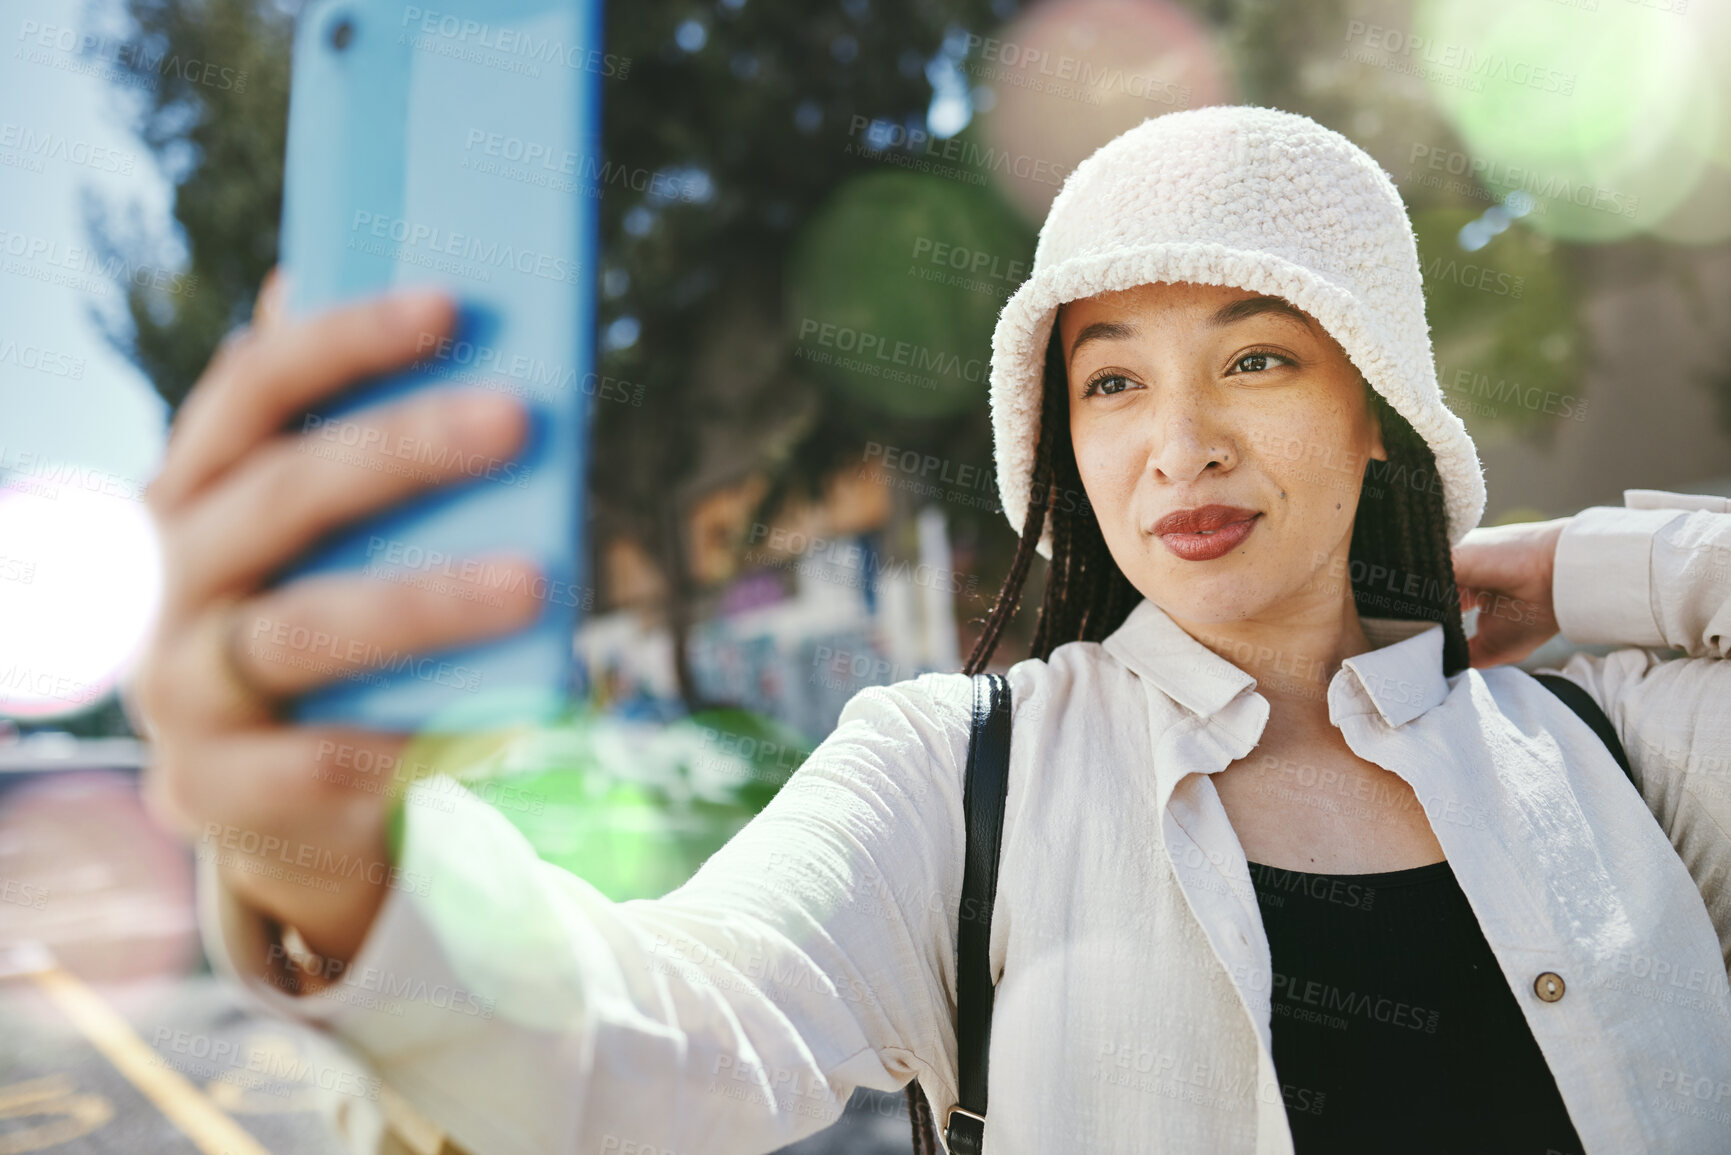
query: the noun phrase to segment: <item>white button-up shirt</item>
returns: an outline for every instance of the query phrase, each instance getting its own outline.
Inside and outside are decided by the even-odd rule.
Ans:
[[[955,955],[964,848],[963,785],[972,693],[968,677],[935,673],[856,694],[830,735],[764,809],[685,884],[661,899],[612,902],[573,874],[540,861],[509,821],[468,795],[418,784],[406,809],[400,878],[341,985],[296,1000],[250,976],[241,980],[276,1009],[329,1026],[410,1102],[475,1153],[668,1155],[768,1151],[830,1124],[858,1085],[893,1091],[918,1077],[940,1122],[956,1100]],[[1559,622],[1573,640],[1685,650],[1685,657],[1639,648],[1572,657],[1563,669],[1605,708],[1632,759],[1638,792],[1591,730],[1539,683],[1512,666],[1442,676],[1440,626],[1366,620],[1374,649],[1347,660],[1327,687],[1328,713],[1352,751],[1412,785],[1548,1065],[1588,1155],[1731,1151],[1731,663],[1731,502],[1631,490],[1625,509],[1589,509],[1561,537],[1554,590]],[[1014,705],[1009,794],[990,952],[996,987],[984,1148],[992,1155],[1068,1152],[1291,1153],[1286,1109],[1328,1110],[1326,1098],[1279,1076],[1271,1057],[1271,1000],[1305,996],[1278,988],[1245,856],[1210,777],[1256,748],[1270,711],[1255,682],[1144,600],[1104,643],[1073,643],[1009,669]],[[264,946],[258,921],[225,900],[207,867],[201,893],[207,946],[221,970],[254,975]],[[1534,981],[1548,971],[1564,980],[1560,999],[1541,1000]]]

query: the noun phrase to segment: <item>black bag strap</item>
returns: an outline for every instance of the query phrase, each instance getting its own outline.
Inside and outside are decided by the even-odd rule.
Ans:
[[[1634,785],[1634,779],[1631,764],[1610,720],[1589,693],[1577,683],[1559,674],[1540,673],[1531,675],[1561,700],[1595,732]]]
[[[957,981],[958,1101],[945,1118],[945,1139],[951,1155],[981,1155],[987,1100],[987,1067],[994,992],[989,955],[992,908],[995,895],[1007,791],[1011,710],[1010,687],[1005,676],[997,674],[974,675],[974,709],[964,792],[966,846],[957,943]]]

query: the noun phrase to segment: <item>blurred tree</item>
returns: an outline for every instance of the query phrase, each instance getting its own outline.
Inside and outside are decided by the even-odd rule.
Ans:
[[[131,40],[142,50],[129,56],[135,68],[122,91],[140,99],[136,130],[174,186],[172,213],[186,251],[187,291],[176,292],[127,280],[125,317],[98,316],[109,338],[141,368],[173,411],[187,394],[224,334],[247,317],[262,278],[276,260],[287,108],[290,19],[276,4],[254,0],[125,0]],[[101,204],[87,203],[86,214],[96,244],[105,254],[123,257],[130,267],[159,265],[168,239],[141,227],[136,210],[122,217]],[[153,68],[144,63],[170,57],[212,62],[229,71],[229,85],[203,84],[201,69]]]
[[[705,195],[662,202],[607,192],[602,201],[604,349],[611,317],[635,320],[634,339],[605,353],[608,370],[645,386],[642,411],[597,413],[593,469],[597,538],[660,526],[659,555],[674,591],[670,606],[675,638],[682,640],[698,595],[684,563],[684,511],[700,487],[734,480],[746,469],[762,466],[773,480],[753,522],[793,491],[811,494],[829,467],[858,458],[864,441],[889,441],[881,415],[826,390],[797,364],[782,319],[783,275],[801,227],[847,181],[866,169],[848,148],[861,117],[922,125],[934,91],[926,70],[949,30],[989,28],[1000,18],[984,0],[848,0],[818,7],[789,0],[726,0],[709,6],[661,3],[611,7],[607,49],[633,60],[628,80],[607,88],[603,150],[622,172],[683,172]],[[990,436],[977,410],[967,416],[988,449]]]

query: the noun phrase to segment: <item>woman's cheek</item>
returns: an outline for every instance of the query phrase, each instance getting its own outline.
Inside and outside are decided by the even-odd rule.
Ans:
[[[1099,438],[1078,446],[1078,472],[1088,504],[1092,506],[1097,517],[1112,517],[1133,523],[1135,516],[1134,496],[1139,472],[1131,454],[1108,438]]]

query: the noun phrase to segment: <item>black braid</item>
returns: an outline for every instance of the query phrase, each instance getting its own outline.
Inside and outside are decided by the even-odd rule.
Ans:
[[[1035,463],[1032,473],[1029,503],[1015,556],[988,621],[963,670],[971,675],[982,670],[1019,600],[1049,506],[1051,485],[1050,444],[1057,427],[1053,421],[1042,418]],[[1048,577],[1048,595],[1055,579]],[[1048,394],[1045,407],[1050,408],[1052,400]],[[1046,621],[1042,610],[1041,623]]]
[[[1018,607],[1022,591],[1050,505],[1055,482],[1052,471],[1053,445],[1059,430],[1065,430],[1064,440],[1067,444],[1067,416],[1057,420],[1059,414],[1067,414],[1067,397],[1061,389],[1056,396],[1050,389],[1045,391],[1030,490],[1030,501],[1012,564],[981,635],[962,670],[971,675],[984,669],[1008,620]],[[1048,571],[1046,594],[1036,629],[1036,649],[1051,619],[1050,608],[1062,600],[1063,568],[1055,564]],[[1055,341],[1049,344],[1046,368],[1047,380],[1055,372],[1063,374],[1061,348]],[[1054,520],[1054,535],[1059,531],[1060,521]],[[1054,558],[1064,556],[1055,549]]]
[[[915,1155],[938,1155],[935,1136],[935,1126],[931,1109],[917,1079],[910,1081],[906,1090]]]
[[[1444,630],[1443,669],[1448,676],[1469,666],[1468,649],[1453,566],[1443,491],[1432,450],[1420,435],[1368,384],[1365,393],[1380,423],[1389,460],[1368,462],[1349,554],[1352,591],[1360,616],[1439,622]],[[1405,594],[1412,576],[1418,577],[1418,594]]]

